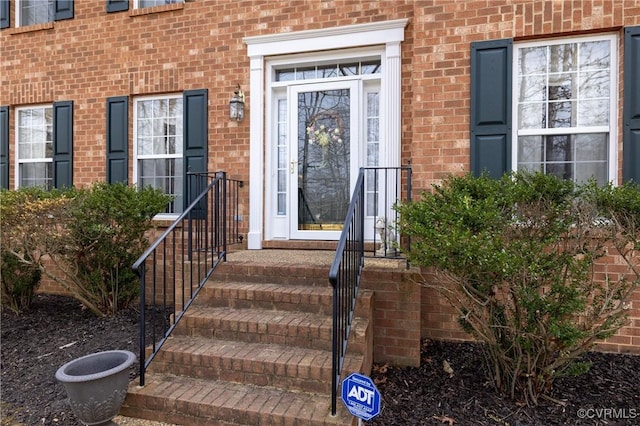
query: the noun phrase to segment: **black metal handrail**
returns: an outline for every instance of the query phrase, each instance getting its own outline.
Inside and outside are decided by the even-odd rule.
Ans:
[[[365,257],[403,258],[410,247],[410,237],[405,237],[401,239],[397,232],[396,226],[399,219],[399,212],[393,207],[404,197],[405,202],[411,202],[412,184],[412,169],[410,165],[396,167],[365,167],[366,197],[372,201],[367,204],[366,216],[372,216],[374,224],[373,243],[365,252]]]
[[[333,288],[333,310],[332,377],[331,414],[336,416],[337,408],[337,393],[349,335],[364,261],[364,210],[365,202],[364,169],[360,170],[336,252],[329,274],[329,280]]]
[[[331,413],[335,416],[337,409],[337,396],[351,327],[365,258],[365,221],[370,220],[375,224],[383,217],[383,226],[373,232],[373,257],[388,257],[397,258],[402,257],[402,252],[410,247],[410,240],[397,234],[396,225],[399,218],[394,206],[401,200],[403,193],[406,201],[411,201],[411,165],[397,167],[369,167],[361,168],[356,183],[335,255],[329,274],[329,280],[333,288],[333,338]],[[377,241],[377,233],[382,235]]]
[[[226,178],[225,172],[211,173],[188,173],[186,198],[192,201],[187,208],[138,259],[132,267],[140,280],[140,387],[145,385],[145,371],[219,263],[226,260],[227,245],[242,242],[238,229],[238,194],[243,182]]]

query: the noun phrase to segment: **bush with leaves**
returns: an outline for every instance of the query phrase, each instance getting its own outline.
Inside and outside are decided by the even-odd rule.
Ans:
[[[150,187],[139,190],[123,184],[96,183],[89,189],[72,189],[62,192],[30,189],[3,193],[3,199],[16,199],[2,215],[3,241],[8,242],[8,250],[25,264],[36,265],[47,276],[60,284],[73,296],[98,315],[109,315],[130,304],[138,296],[138,281],[130,267],[148,245],[146,233],[152,226],[152,219],[156,214],[165,210],[170,197]]]
[[[413,241],[408,256],[412,264],[435,268],[439,282],[424,280],[420,284],[436,289],[457,311],[462,328],[484,344],[488,373],[497,391],[528,404],[537,404],[540,397],[549,398],[548,393],[555,378],[585,371],[589,367],[579,361],[581,355],[599,340],[612,336],[626,322],[628,302],[640,282],[640,267],[637,254],[640,249],[640,191],[637,185],[599,187],[592,183],[580,185],[548,175],[515,173],[497,180],[469,175],[449,178],[430,193],[425,192],[420,200],[398,206],[400,216],[399,231]],[[624,272],[607,273],[607,266],[616,259],[622,259]]]
[[[2,305],[7,307],[16,313],[20,313],[29,309],[41,279],[41,271],[37,266],[23,263],[17,256],[7,251],[0,250],[0,276]]]
[[[66,208],[73,196],[57,191],[48,191],[38,188],[26,188],[16,191],[0,190],[0,253],[1,259],[2,305],[16,312],[28,310],[38,286],[44,269],[42,263],[51,250],[49,243],[54,242],[60,236],[58,218],[62,217]]]

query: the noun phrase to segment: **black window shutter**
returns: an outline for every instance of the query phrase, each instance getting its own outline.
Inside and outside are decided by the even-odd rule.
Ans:
[[[117,183],[119,182],[128,183],[128,97],[125,96],[107,98],[106,108],[107,122],[106,126],[107,160],[107,183]]]
[[[10,25],[10,7],[9,0],[0,0],[0,29],[4,28],[8,28]]]
[[[207,89],[184,91],[183,97],[184,143],[184,162],[185,172],[207,172],[208,116],[208,93]],[[185,185],[184,192],[185,208],[192,203],[198,194],[193,193],[189,195],[187,186],[189,178],[185,176]]]
[[[113,12],[125,11],[129,9],[129,4],[128,0],[107,0],[106,5],[106,10],[108,13]]]
[[[55,188],[60,188],[71,187],[73,184],[73,101],[53,102],[53,175],[53,183]]]
[[[0,189],[8,189],[9,185],[9,106],[0,106]]]
[[[623,137],[623,181],[633,181],[640,184],[640,26],[630,27],[625,29],[624,43],[624,84],[623,117],[624,124]]]
[[[68,19],[72,19],[74,15],[74,7],[73,0],[56,0],[54,3],[54,18],[56,21]]]
[[[499,178],[505,173],[511,171],[511,142],[512,68],[512,40],[508,39],[496,40],[472,43],[471,48],[471,121],[470,125],[471,171],[476,177],[486,171],[492,178]]]

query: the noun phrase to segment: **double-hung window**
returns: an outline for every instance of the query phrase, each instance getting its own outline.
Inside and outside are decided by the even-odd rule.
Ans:
[[[137,184],[141,187],[151,186],[161,190],[165,193],[174,197],[173,201],[169,205],[166,213],[172,214],[181,213],[183,209],[184,164],[183,159],[183,95],[178,95],[147,98],[139,98],[135,100],[134,117],[135,121],[134,132],[135,145],[134,150],[136,157],[134,165],[134,172]]]
[[[136,8],[144,8],[156,6],[163,5],[178,3],[182,3],[185,1],[183,0],[137,0],[136,4]]]
[[[513,137],[514,147],[512,153],[516,170],[539,171],[579,182],[595,179],[600,185],[615,178],[615,150],[617,114],[616,83],[617,67],[616,36],[598,36],[548,42],[514,44],[513,101],[515,133]]]
[[[17,7],[19,26],[27,26],[54,21],[54,0],[18,0]]]
[[[17,187],[25,187],[38,186],[47,189],[53,189],[53,109],[51,105],[22,108],[17,110]]]
[[[15,23],[16,27],[20,27],[29,26],[73,18],[74,14],[74,4],[73,0],[15,0],[15,7],[16,19]],[[8,6],[3,6],[0,1],[0,28],[5,28],[9,26],[9,10]],[[3,4],[9,5],[8,1]]]

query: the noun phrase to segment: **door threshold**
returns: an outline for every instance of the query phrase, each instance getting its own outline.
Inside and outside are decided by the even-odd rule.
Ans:
[[[264,249],[280,249],[303,250],[328,250],[335,251],[337,247],[338,241],[299,240],[269,240],[261,242]]]

